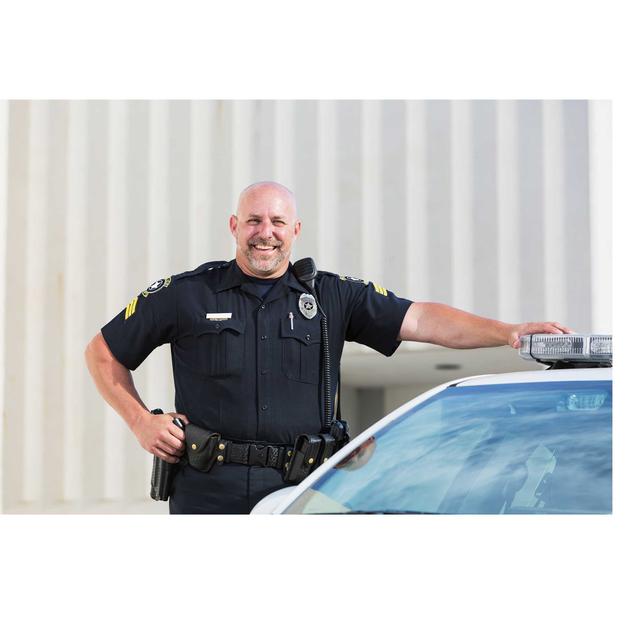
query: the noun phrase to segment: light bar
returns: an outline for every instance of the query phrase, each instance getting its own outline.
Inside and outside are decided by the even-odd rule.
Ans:
[[[559,361],[572,362],[590,362],[599,363],[612,361],[612,335],[576,334],[534,334],[521,337],[520,357],[545,363],[550,363]]]

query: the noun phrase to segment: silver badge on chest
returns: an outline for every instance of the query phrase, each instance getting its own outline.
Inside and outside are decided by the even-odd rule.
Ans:
[[[315,300],[313,296],[305,293],[300,296],[298,304],[300,312],[305,318],[310,319],[314,318],[317,313],[317,305]]]

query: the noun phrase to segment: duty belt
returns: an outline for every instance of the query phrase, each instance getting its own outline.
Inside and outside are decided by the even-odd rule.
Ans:
[[[235,441],[224,438],[218,433],[213,432],[193,424],[188,424],[185,431],[186,439],[186,454],[189,464],[200,471],[209,471],[214,464],[233,463],[239,464],[283,469],[294,446],[290,445],[268,443]]]
[[[209,472],[213,466],[228,463],[266,467],[282,470],[285,481],[297,483],[323,462],[348,441],[347,423],[336,421],[332,428],[332,433],[304,434],[297,437],[293,445],[276,443],[235,441],[224,438],[219,434],[190,423],[185,427],[186,447],[186,461],[198,471]]]

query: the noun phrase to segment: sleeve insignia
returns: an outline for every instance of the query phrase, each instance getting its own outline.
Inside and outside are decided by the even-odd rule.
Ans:
[[[376,292],[384,296],[388,295],[387,289],[373,282],[371,284],[373,285]]]
[[[146,298],[151,294],[158,292],[160,290],[169,286],[171,282],[171,276],[166,278],[157,280],[150,285],[146,290],[142,292],[142,296]]]
[[[126,320],[134,314],[136,309],[138,298],[140,296],[135,296],[127,306],[125,310],[125,320]]]

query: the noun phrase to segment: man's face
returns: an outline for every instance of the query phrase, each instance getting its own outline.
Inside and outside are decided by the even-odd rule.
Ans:
[[[295,218],[295,206],[292,196],[283,190],[267,186],[253,189],[241,197],[236,215],[230,218],[230,229],[237,242],[236,260],[241,269],[246,273],[257,277],[278,277],[286,272],[293,243],[300,230],[300,221]]]

